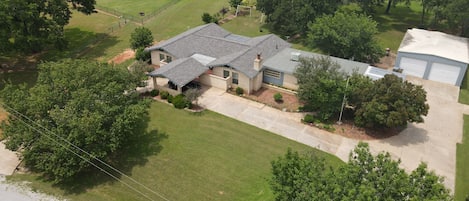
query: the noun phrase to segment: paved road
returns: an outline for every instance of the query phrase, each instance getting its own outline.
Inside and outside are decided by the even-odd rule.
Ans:
[[[368,141],[371,151],[375,154],[380,151],[388,151],[395,158],[401,158],[402,162],[401,166],[409,171],[415,169],[421,161],[427,162],[430,169],[445,177],[445,185],[454,191],[456,155],[456,143],[461,141],[463,120],[462,116],[463,106],[457,103],[458,89],[457,87],[416,79],[411,81],[423,85],[429,92],[427,96],[430,110],[424,124],[412,124],[399,135],[387,139]],[[219,113],[228,116],[299,142],[335,155],[346,162],[350,151],[357,145],[359,141],[328,133],[323,130],[308,126],[300,122],[301,114],[284,112],[272,108],[259,103],[226,93],[220,89],[208,88],[198,101],[201,106]]]

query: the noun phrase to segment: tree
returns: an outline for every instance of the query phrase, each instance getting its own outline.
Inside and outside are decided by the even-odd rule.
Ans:
[[[184,92],[185,97],[188,103],[191,103],[189,104],[195,103],[197,106],[198,102],[197,101],[199,97],[200,97],[202,93],[200,89],[196,88],[190,88]]]
[[[385,12],[387,14],[391,13],[390,12],[391,7],[397,5],[399,3],[403,2],[408,6],[410,6],[410,0],[388,0],[387,6]]]
[[[364,14],[370,15],[374,13],[375,13],[374,7],[381,6],[383,2],[383,0],[355,0],[355,1],[359,6]]]
[[[201,17],[203,22],[207,24],[212,22],[213,21],[212,16],[208,13],[204,12],[206,13],[203,13]]]
[[[394,75],[385,75],[384,78],[378,80],[367,88],[357,88],[355,89],[361,92],[355,92],[356,94],[350,99],[354,100],[351,104],[355,105],[355,118],[354,120],[356,125],[366,127],[385,127],[389,128],[403,126],[407,125],[408,122],[414,122],[419,123],[424,121],[422,116],[427,116],[429,107],[426,103],[426,93],[422,86],[418,86],[406,81],[403,82],[402,79]]]
[[[151,32],[148,28],[144,27],[137,27],[139,28],[135,28],[134,32],[131,33],[130,43],[133,50],[136,50],[140,48],[144,48],[150,46],[153,42],[153,37]]]
[[[453,0],[448,3],[449,4],[445,4],[444,3],[445,7],[444,13],[446,14],[450,27],[455,29],[460,30],[460,36],[467,37],[469,37],[469,12],[467,12],[469,9],[469,1],[465,0]]]
[[[48,178],[56,182],[67,181],[79,173],[91,170],[94,167],[68,150],[72,150],[78,153],[87,160],[96,161],[89,156],[81,153],[69,144],[59,138],[65,139],[74,145],[90,153],[97,158],[112,164],[119,155],[119,151],[134,137],[142,135],[135,131],[144,118],[148,104],[138,97],[138,93],[123,93],[127,91],[133,91],[140,80],[125,69],[112,67],[108,65],[81,60],[64,60],[57,62],[47,62],[39,65],[39,74],[37,84],[29,90],[11,85],[7,85],[1,94],[4,103],[14,109],[6,108],[10,114],[7,123],[2,125],[3,134],[6,138],[6,147],[11,150],[20,151],[25,165],[36,171],[42,172]],[[25,119],[20,117],[16,111],[30,118],[32,122],[26,121],[31,125],[37,128],[37,124],[48,130],[41,133],[23,123]],[[50,139],[56,139],[57,143]]]
[[[380,57],[384,55],[384,51],[382,50],[374,36],[378,33],[377,24],[375,21],[368,17],[354,13],[335,12],[335,15],[326,15],[316,19],[316,22],[309,24],[309,29],[308,40],[310,40],[312,46],[318,47],[322,50],[334,56],[365,62],[369,62],[373,63],[378,62]]]
[[[370,200],[382,201],[391,200],[452,200],[448,189],[444,187],[442,178],[427,170],[427,166],[423,163],[409,175],[403,169],[399,168],[400,161],[396,161],[392,159],[389,153],[380,153],[374,157],[370,152],[368,144],[360,142],[354,150],[350,154],[348,163],[340,166],[336,169],[326,166],[325,160],[309,155],[301,156],[296,152],[289,150],[285,156],[271,162],[272,172],[271,187],[277,200],[302,200],[306,201],[313,200],[355,200],[359,201]]]
[[[339,65],[336,63],[331,61],[330,57],[322,57],[318,58],[300,58],[300,63],[293,74],[296,78],[299,86],[298,91],[298,95],[299,99],[305,102],[305,108],[308,110],[318,111],[318,115],[321,119],[326,120],[330,118],[334,114],[338,113],[340,110],[343,98],[345,86],[345,74],[339,71]]]
[[[54,45],[59,48],[64,48],[67,44],[64,34],[64,26],[68,24],[71,17],[71,11],[68,4],[70,1],[74,8],[83,13],[90,14],[94,11],[95,0],[43,0],[39,1],[35,0],[0,0],[0,47],[0,51],[6,51],[17,50],[28,53],[33,53],[41,51],[46,45]]]
[[[332,14],[338,8],[341,3],[341,0],[317,0],[313,1],[309,0],[282,1],[280,0],[257,0],[257,9],[265,14],[267,23],[271,24],[274,30],[279,33],[285,35],[292,36],[296,34],[304,34],[308,29],[308,23],[313,21],[324,14]]]
[[[242,3],[242,0],[229,0],[229,3],[231,7],[236,8],[238,8],[236,7]]]

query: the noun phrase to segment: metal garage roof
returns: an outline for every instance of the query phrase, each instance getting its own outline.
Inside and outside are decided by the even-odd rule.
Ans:
[[[419,29],[414,28],[407,31],[400,45],[398,52],[402,52],[424,54],[437,56],[469,64],[469,39],[448,34],[436,31],[430,31]]]

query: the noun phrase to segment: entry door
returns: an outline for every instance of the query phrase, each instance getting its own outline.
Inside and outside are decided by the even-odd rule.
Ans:
[[[402,57],[400,62],[400,66],[399,67],[403,69],[403,73],[409,75],[415,76],[421,78],[423,78],[424,74],[426,69],[427,61],[416,59],[406,57]]]

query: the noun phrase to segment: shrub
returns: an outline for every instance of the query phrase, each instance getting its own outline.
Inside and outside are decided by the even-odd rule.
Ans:
[[[150,91],[150,95],[153,97],[160,95],[159,94],[159,90],[157,89],[152,89],[154,90]]]
[[[236,90],[236,94],[238,95],[242,95],[244,92],[243,88],[239,87],[237,87]]]
[[[167,99],[169,95],[169,92],[165,91],[161,91],[160,95],[161,99]]]
[[[323,129],[324,129],[330,132],[334,132],[335,130],[335,128],[330,124],[325,124],[323,125]]]
[[[282,102],[283,100],[283,96],[279,93],[277,93],[273,95],[274,100],[277,102]]]
[[[212,16],[208,13],[203,13],[201,17],[203,22],[205,22],[207,24],[212,22],[213,20]]]
[[[174,97],[172,96],[174,95],[169,94],[167,98],[168,103],[172,103]]]
[[[315,122],[315,117],[313,115],[307,114],[306,114],[303,119],[303,122],[307,123],[311,123]]]
[[[173,98],[172,99],[172,104],[173,104],[175,108],[180,109],[186,108],[185,107],[189,104],[187,104],[188,102],[183,94],[180,94],[178,95]]]

